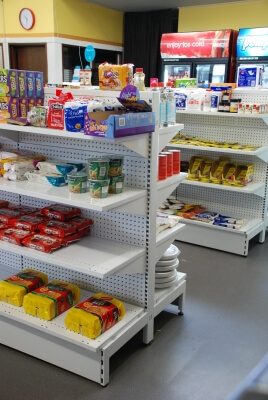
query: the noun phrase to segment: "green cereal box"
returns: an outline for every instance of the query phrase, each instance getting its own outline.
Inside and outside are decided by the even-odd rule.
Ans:
[[[18,77],[17,70],[11,69],[0,69],[0,96],[6,97],[7,96],[15,97],[19,97]]]
[[[10,118],[9,105],[10,98],[8,97],[0,96],[0,122],[5,122],[6,119]]]
[[[19,97],[26,97],[27,95],[27,87],[26,74],[26,70],[18,70],[18,75],[19,93]]]

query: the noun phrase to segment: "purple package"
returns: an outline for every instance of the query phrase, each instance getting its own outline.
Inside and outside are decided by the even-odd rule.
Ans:
[[[35,106],[36,99],[32,97],[28,97],[28,102],[27,107],[28,105],[28,111],[30,111],[33,106]]]
[[[36,92],[35,77],[35,72],[33,71],[26,71],[27,90],[27,96],[32,98],[36,96]]]
[[[20,112],[20,116],[24,118],[28,117],[27,116],[28,110],[28,98],[26,97],[20,97],[19,102]]]
[[[10,100],[9,104],[9,108],[10,118],[15,118],[20,117],[19,99],[18,97],[11,97]]]
[[[18,75],[19,93],[19,97],[27,97],[27,87],[26,74],[26,70],[18,70]]]
[[[39,97],[35,98],[35,104],[33,105],[38,106],[44,106],[44,98],[37,98]]]
[[[43,72],[35,72],[35,96],[39,98],[43,98],[44,96],[44,83]]]

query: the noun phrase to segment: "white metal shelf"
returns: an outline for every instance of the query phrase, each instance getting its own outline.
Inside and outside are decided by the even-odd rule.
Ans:
[[[94,277],[104,278],[119,273],[143,273],[145,262],[145,249],[128,244],[100,238],[89,235],[74,243],[64,248],[62,248],[50,253],[45,253],[32,249],[23,246],[19,246],[0,241],[0,249],[6,251],[18,254],[68,269],[82,273],[88,274]]]
[[[177,277],[178,279],[176,283],[172,286],[166,289],[155,289],[155,298],[154,313],[154,317],[159,314],[162,310],[175,300],[185,292],[186,280],[187,275],[186,274],[181,272],[177,272]]]
[[[268,160],[268,148],[264,146],[261,147],[253,151],[239,150],[228,148],[213,147],[207,146],[199,146],[182,144],[170,143],[165,147],[170,148],[176,148],[181,149],[201,151],[222,153],[226,154],[227,153],[231,155],[239,155],[252,156],[256,157],[265,162],[267,162]]]
[[[251,182],[245,186],[243,187],[227,186],[229,185],[217,184],[209,183],[198,181],[191,180],[189,179],[190,180],[185,180],[181,183],[194,186],[198,186],[206,188],[211,188],[224,191],[237,192],[244,194],[253,194],[257,196],[264,197],[265,191],[265,183],[259,182]]]
[[[267,114],[246,114],[240,113],[220,112],[215,112],[203,111],[193,110],[189,110],[185,109],[187,110],[177,110],[176,113],[181,114],[203,115],[214,116],[221,116],[235,118],[255,118],[262,119],[266,116],[268,116]]]
[[[157,186],[157,198],[158,202],[157,207],[167,198],[167,196],[171,194],[176,188],[180,183],[182,183],[188,175],[187,173],[181,173],[171,176],[164,180],[158,181]]]
[[[161,152],[170,141],[178,132],[184,128],[184,125],[182,124],[174,124],[176,125],[171,125],[167,127],[159,129],[159,147],[158,152]]]
[[[240,235],[245,235],[245,234],[250,238],[254,237],[261,230],[263,226],[263,221],[259,218],[249,218],[246,220],[246,224],[244,225],[239,229],[231,229],[210,224],[205,222],[192,220],[191,219],[181,218],[181,222],[182,222],[186,225],[190,224],[195,225],[206,228],[207,229],[216,230],[220,230],[220,231],[224,230],[228,232],[232,232],[233,234]]]
[[[25,313],[23,307],[17,307],[0,301],[0,316],[7,316],[11,319],[35,329],[39,331],[49,333],[51,336],[56,337],[75,344],[76,345],[92,352],[96,352],[108,343],[111,338],[113,339],[132,322],[144,314],[144,309],[140,307],[124,302],[126,312],[122,320],[120,321],[110,329],[102,334],[94,340],[71,331],[66,328],[64,321],[66,316],[66,312],[49,321],[44,320]],[[81,301],[83,301],[95,294],[94,293],[83,290],[81,294]]]
[[[21,126],[10,124],[0,124],[0,136],[10,137],[17,132],[27,132],[32,134],[45,135],[59,137],[63,138],[82,139],[86,141],[94,141],[101,142],[105,141],[109,143],[120,144],[128,148],[145,157],[149,156],[148,155],[148,133],[141,134],[128,136],[117,138],[105,138],[87,135],[82,132],[70,132],[65,130],[45,128],[36,127],[27,125],[28,126]]]
[[[40,199],[51,201],[78,207],[95,211],[118,211],[134,213],[141,215],[146,215],[146,206],[147,192],[145,189],[141,189],[126,187],[123,188],[123,192],[118,194],[109,194],[107,198],[101,199],[91,197],[89,192],[78,194],[70,193],[68,186],[56,187],[50,185],[34,183],[30,181],[9,181],[3,178],[0,178],[0,190],[12,193],[33,197],[37,197]],[[139,202],[139,207],[137,207],[137,202]]]

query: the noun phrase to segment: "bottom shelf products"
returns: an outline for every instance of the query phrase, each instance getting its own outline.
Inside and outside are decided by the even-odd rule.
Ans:
[[[80,303],[67,312],[65,320],[65,324],[68,329],[87,337],[93,339],[109,329],[122,319],[125,313],[125,308],[122,302],[104,293],[96,293],[96,294]]]
[[[50,320],[61,314],[77,303],[80,299],[80,290],[78,286],[73,284],[57,280],[53,280],[53,281],[31,292],[24,296],[23,303],[24,311],[29,314],[46,320]]]
[[[41,272],[27,268],[22,271],[0,282],[0,301],[3,301],[19,307],[23,305],[23,299],[26,294],[48,283],[48,279],[47,275]]]

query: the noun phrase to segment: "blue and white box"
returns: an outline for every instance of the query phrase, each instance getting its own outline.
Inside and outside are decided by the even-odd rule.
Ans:
[[[261,66],[255,65],[243,65],[245,66],[240,66],[238,67],[237,76],[237,87],[240,88],[260,88],[262,83],[262,74],[263,70]]]

